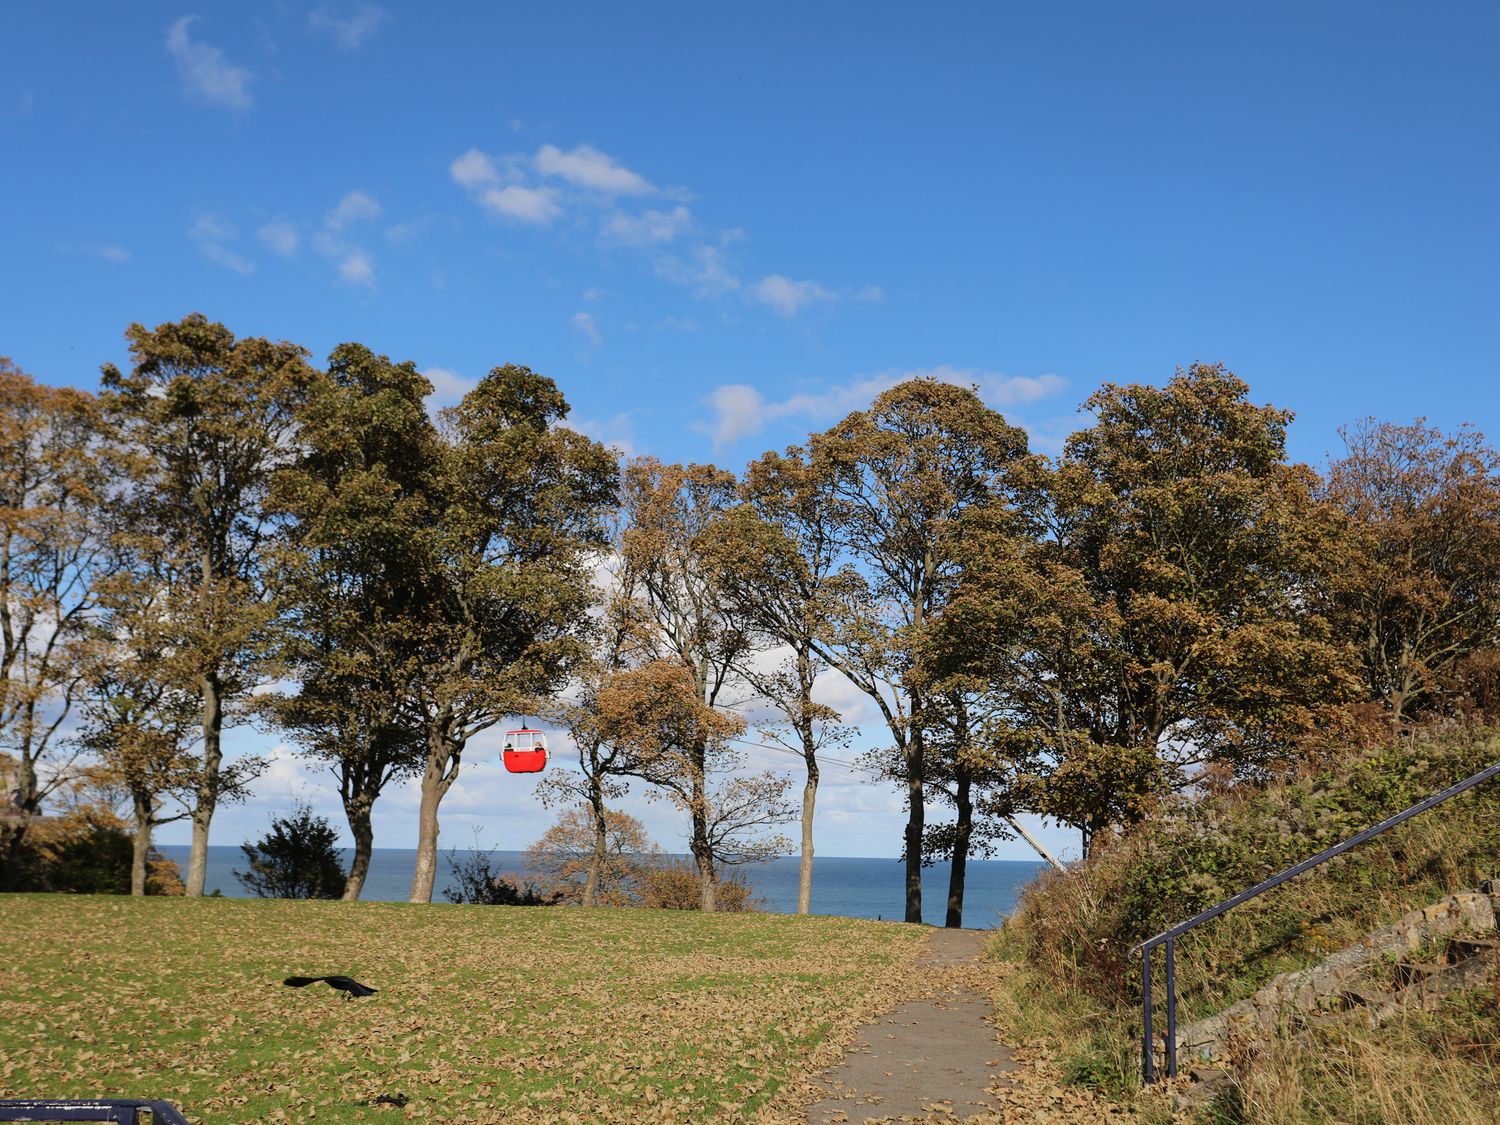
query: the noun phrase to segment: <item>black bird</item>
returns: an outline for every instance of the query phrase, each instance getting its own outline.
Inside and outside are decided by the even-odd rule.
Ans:
[[[376,994],[378,990],[362,984],[350,977],[342,975],[330,975],[332,976],[308,977],[294,976],[286,978],[283,982],[288,987],[300,988],[321,981],[325,982],[331,987],[345,993],[345,1000]]]

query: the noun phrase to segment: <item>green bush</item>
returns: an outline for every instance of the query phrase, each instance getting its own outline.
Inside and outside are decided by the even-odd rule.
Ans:
[[[299,802],[289,816],[273,818],[271,831],[257,843],[240,845],[250,871],[233,871],[235,877],[246,889],[263,898],[309,899],[314,898],[332,899],[341,897],[346,883],[340,851],[336,846],[337,833],[326,819],[315,815],[307,804]]]

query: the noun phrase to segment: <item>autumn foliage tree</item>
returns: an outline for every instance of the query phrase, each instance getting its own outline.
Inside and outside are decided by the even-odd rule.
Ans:
[[[133,363],[127,373],[110,363],[103,367],[103,406],[124,450],[129,492],[118,510],[130,521],[125,533],[139,565],[143,599],[164,564],[176,575],[178,624],[176,643],[201,704],[200,770],[192,808],[192,848],[186,879],[188,895],[203,894],[210,824],[224,790],[222,734],[226,718],[266,674],[276,575],[265,567],[265,547],[272,517],[265,504],[274,476],[294,458],[297,408],[316,376],[301,346],[259,338],[236,339],[228,329],[197,313],[151,330],[134,323],[126,331]]]
[[[434,474],[437,493],[431,532],[430,593],[424,594],[423,623],[412,685],[426,743],[420,777],[417,857],[410,900],[430,902],[436,872],[439,804],[456,779],[468,741],[509,714],[537,713],[584,655],[591,593],[587,563],[606,540],[605,518],[615,505],[618,472],[614,457],[601,445],[561,425],[569,405],[554,383],[522,366],[497,367],[443,416],[444,446]]]
[[[818,648],[826,660],[872,700],[884,720],[896,753],[892,772],[906,788],[908,814],[904,834],[906,921],[920,922],[926,791],[927,693],[916,669],[915,645],[951,595],[959,577],[960,521],[969,508],[1000,501],[1015,488],[1014,474],[1028,464],[1027,436],[968,390],[930,379],[905,382],[879,395],[869,409],[852,414],[830,430],[810,438],[809,458],[815,472],[827,476],[831,523],[846,561],[824,595],[827,620]]]
[[[15,756],[14,818],[0,826],[0,890],[10,885],[9,875],[20,871],[27,829],[50,795],[67,782],[72,755],[60,734],[82,692],[100,580],[109,573],[111,558],[102,518],[110,493],[109,451],[96,400],[85,392],[41,385],[6,359],[0,357],[0,743]]]
[[[437,488],[443,449],[423,402],[432,387],[411,362],[397,364],[359,344],[342,344],[330,355],[327,378],[317,381],[299,412],[301,457],[278,478],[272,502],[290,518],[278,545],[277,564],[282,570],[280,653],[298,690],[275,697],[272,716],[311,757],[326,764],[335,776],[354,844],[342,896],[358,899],[368,873],[374,843],[373,806],[389,783],[415,774],[423,765],[426,743],[418,695],[424,627],[434,586],[432,527],[439,500]]]
[[[1465,661],[1500,640],[1500,456],[1472,426],[1447,435],[1420,422],[1401,426],[1368,419],[1345,430],[1346,456],[1331,464],[1323,494],[1346,517],[1345,536],[1327,571],[1334,621],[1355,651],[1366,698],[1379,704],[1395,728],[1438,707],[1442,691]]]

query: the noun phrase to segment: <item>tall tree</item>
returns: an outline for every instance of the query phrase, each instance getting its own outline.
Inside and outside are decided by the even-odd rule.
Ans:
[[[151,330],[134,323],[126,331],[133,363],[128,374],[109,363],[103,367],[103,403],[129,453],[130,494],[122,510],[129,514],[134,555],[139,561],[169,556],[184,585],[181,648],[194,654],[191,673],[201,706],[201,766],[192,811],[192,846],[186,880],[187,895],[203,894],[210,824],[224,790],[222,733],[226,717],[262,678],[272,616],[272,578],[261,565],[270,518],[265,503],[275,473],[294,459],[296,409],[316,376],[301,346],[258,338],[237,339],[223,325],[194,314]]]
[[[622,555],[632,579],[637,641],[647,657],[663,665],[676,665],[683,675],[661,684],[662,689],[685,692],[675,739],[662,741],[660,754],[648,760],[637,776],[672,793],[690,817],[689,846],[699,878],[701,909],[715,911],[717,878],[709,827],[712,816],[710,773],[728,765],[725,743],[734,720],[716,710],[736,676],[736,663],[747,647],[747,635],[724,615],[724,588],[700,551],[701,536],[735,503],[736,483],[734,475],[709,465],[665,465],[647,456],[629,462],[624,475],[624,508],[628,522],[622,538]]]
[[[714,522],[700,538],[700,550],[716,574],[729,616],[749,635],[750,642],[735,663],[739,673],[758,695],[778,711],[784,722],[762,726],[762,735],[802,756],[805,771],[802,795],[798,913],[810,912],[814,849],[813,827],[820,772],[818,754],[829,746],[843,746],[848,740],[837,711],[813,699],[818,677],[829,665],[818,645],[828,630],[828,585],[842,557],[836,530],[830,477],[813,471],[804,450],[794,447],[781,454],[770,452],[748,466],[739,490],[743,503]],[[767,650],[785,657],[769,665]]]
[[[107,506],[110,472],[97,402],[86,392],[41,385],[0,356],[0,742],[16,755],[15,803],[19,815],[0,828],[0,868],[17,873],[28,821],[40,813],[48,795],[67,780],[67,753],[58,735],[83,687],[81,671],[101,577],[108,573],[110,557],[101,515]],[[0,876],[0,890],[10,884]]]
[[[1022,551],[977,527],[968,539],[967,591],[955,599],[975,614],[969,629],[981,637],[986,613],[1008,616],[990,649],[992,682],[1047,769],[1036,798],[1039,810],[1081,828],[1087,845],[1107,826],[1137,820],[1160,792],[1186,784],[1210,762],[1245,775],[1275,762],[1326,705],[1347,692],[1346,654],[1316,610],[1318,560],[1327,544],[1327,519],[1312,497],[1312,472],[1286,461],[1285,438],[1289,412],[1249,403],[1247,385],[1220,366],[1195,365],[1162,387],[1106,385],[1086,402],[1096,424],[1072,436],[1045,486],[1050,494],[1049,530],[1036,545]]]
[[[880,394],[869,410],[857,412],[810,442],[811,463],[828,479],[841,548],[855,565],[842,569],[829,590],[829,626],[820,647],[826,659],[872,699],[881,712],[895,745],[894,769],[907,791],[908,817],[904,835],[907,922],[921,922],[921,878],[925,814],[926,695],[915,667],[914,648],[926,625],[945,603],[958,577],[959,525],[965,511],[1009,494],[1012,474],[1027,462],[1026,434],[982,403],[974,392],[929,379],[916,379]]]
[[[411,901],[430,902],[436,871],[439,804],[457,777],[468,740],[509,714],[540,713],[543,697],[563,682],[584,653],[591,595],[588,568],[593,552],[606,543],[606,518],[617,504],[618,468],[608,449],[558,424],[568,414],[567,402],[552,381],[523,367],[509,365],[492,370],[456,407],[444,412],[445,442],[440,480],[441,500],[433,521],[432,596],[428,599],[418,665],[418,693],[426,742],[421,777],[418,850]]]
[[[1382,704],[1395,727],[1435,705],[1440,686],[1469,655],[1500,642],[1500,456],[1476,429],[1465,427],[1449,436],[1420,422],[1400,425],[1367,420],[1344,431],[1347,454],[1330,467],[1324,494],[1347,518],[1347,537],[1327,570],[1339,631],[1353,640],[1367,698]]]
[[[397,364],[359,344],[343,344],[330,355],[327,379],[316,383],[300,411],[300,460],[279,477],[272,503],[292,517],[280,542],[279,562],[284,574],[282,644],[288,673],[299,682],[297,693],[276,698],[273,717],[311,756],[326,763],[336,777],[354,845],[342,897],[358,899],[367,875],[374,843],[373,805],[390,781],[416,773],[423,765],[426,742],[417,695],[428,598],[434,593],[431,528],[439,495],[443,448],[422,402],[432,387],[411,362]]]
[[[152,836],[155,828],[187,817],[200,766],[193,749],[199,715],[197,693],[190,688],[191,678],[176,666],[175,626],[170,608],[170,587],[164,582],[142,600],[117,600],[106,585],[103,598],[104,617],[98,630],[104,640],[85,658],[87,690],[83,705],[84,723],[79,742],[104,764],[109,782],[122,791],[129,803],[132,830],[131,895],[146,895]],[[240,781],[232,775],[226,782],[236,792]],[[124,587],[132,594],[143,593],[132,585]]]

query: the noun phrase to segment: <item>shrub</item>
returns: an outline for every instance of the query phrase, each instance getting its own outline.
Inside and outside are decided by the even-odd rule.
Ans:
[[[247,889],[262,898],[331,899],[342,896],[345,881],[342,859],[335,843],[337,834],[326,818],[315,816],[309,804],[298,802],[289,816],[272,818],[271,831],[256,844],[241,844],[249,872],[234,871],[235,878]]]
[[[645,870],[639,876],[642,906],[663,909],[698,910],[701,906],[701,893],[697,871],[687,860],[661,861]],[[755,908],[752,891],[739,874],[735,873],[721,880],[717,892],[717,909],[725,913],[748,912]]]
[[[444,888],[443,895],[450,903],[461,904],[510,906],[531,906],[554,905],[561,901],[562,895],[555,893],[545,895],[532,883],[521,884],[515,877],[493,871],[493,849],[478,848],[478,828],[475,833],[475,847],[467,859],[460,861],[456,849],[449,849],[447,860],[457,886]]]

